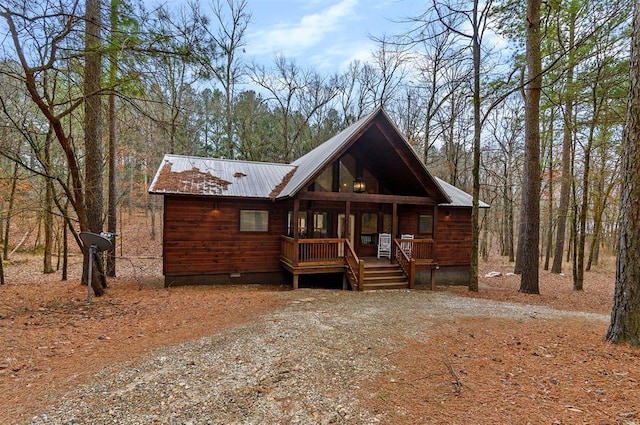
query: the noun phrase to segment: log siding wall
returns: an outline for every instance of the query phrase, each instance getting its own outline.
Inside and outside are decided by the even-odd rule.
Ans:
[[[284,204],[278,204],[268,201],[224,200],[213,201],[205,198],[193,198],[165,196],[165,203],[163,253],[165,275],[182,275],[260,272],[280,272],[280,236],[285,233],[286,208]],[[240,232],[240,213],[241,209],[256,210],[265,210],[269,212],[269,232]]]
[[[452,208],[440,207],[438,210],[436,226],[436,260],[440,266],[470,266],[471,244],[471,232],[472,228],[471,217],[471,208]],[[447,209],[451,214],[448,218],[446,215]]]
[[[281,236],[286,234],[287,212],[293,210],[293,201],[275,202],[264,200],[238,200],[172,196],[164,195],[163,264],[164,274],[172,276],[207,275],[216,275],[236,273],[271,273],[283,271],[280,264]],[[471,208],[448,208],[440,207],[434,220],[436,259],[440,267],[455,266],[468,266],[470,262],[471,228]],[[407,233],[414,234],[416,238],[426,238],[432,235],[418,233],[418,218],[420,214],[433,214],[433,208],[401,205],[398,209],[399,234]],[[242,209],[269,211],[269,232],[240,232],[240,213]],[[381,210],[379,204],[361,204],[353,203],[350,212],[358,217],[364,212],[391,212],[388,204]],[[334,214],[343,213],[343,206],[334,202],[314,202],[311,208],[315,211],[330,211]],[[363,255],[375,255],[375,247],[359,247]],[[311,206],[301,201],[301,210]],[[334,215],[332,226],[334,232],[336,224]],[[451,211],[451,216],[446,216],[446,210]],[[361,224],[356,222],[357,233]]]

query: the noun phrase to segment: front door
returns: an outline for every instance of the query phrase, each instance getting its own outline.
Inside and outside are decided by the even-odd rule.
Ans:
[[[338,224],[337,232],[339,238],[344,238],[346,229],[345,214],[338,214],[338,221],[337,226]],[[349,240],[352,246],[354,246],[355,220],[355,215],[350,214],[349,219]]]

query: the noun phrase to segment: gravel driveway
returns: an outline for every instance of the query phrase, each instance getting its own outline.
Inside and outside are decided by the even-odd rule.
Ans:
[[[326,424],[383,424],[384,418],[367,411],[358,403],[361,384],[393,368],[386,359],[389,354],[401,348],[408,339],[429,340],[432,321],[457,317],[556,318],[568,316],[607,322],[608,316],[595,314],[554,310],[546,307],[497,302],[456,296],[450,293],[423,291],[386,291],[358,292],[323,290],[300,290],[280,293],[286,301],[286,307],[256,318],[253,322],[230,328],[208,337],[156,351],[145,357],[114,365],[101,372],[92,383],[68,394],[48,412],[33,418],[33,424]]]

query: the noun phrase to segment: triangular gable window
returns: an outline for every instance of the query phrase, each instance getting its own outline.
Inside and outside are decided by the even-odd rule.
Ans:
[[[354,192],[353,184],[356,179],[362,179],[365,183],[367,193],[379,193],[379,187],[378,180],[366,169],[362,169],[358,164],[356,159],[350,154],[345,154],[339,161],[326,169],[318,176],[313,185],[313,189],[317,192]]]

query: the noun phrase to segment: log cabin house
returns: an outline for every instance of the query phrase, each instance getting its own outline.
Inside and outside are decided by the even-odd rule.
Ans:
[[[237,283],[274,283],[291,282],[294,288],[314,281],[331,282],[353,289],[413,288],[416,284],[434,288],[436,278],[439,284],[467,284],[470,261],[472,199],[470,195],[431,175],[385,112],[379,108],[292,163],[284,164],[166,155],[159,167],[148,192],[164,197],[163,242],[163,270],[166,285]]]

